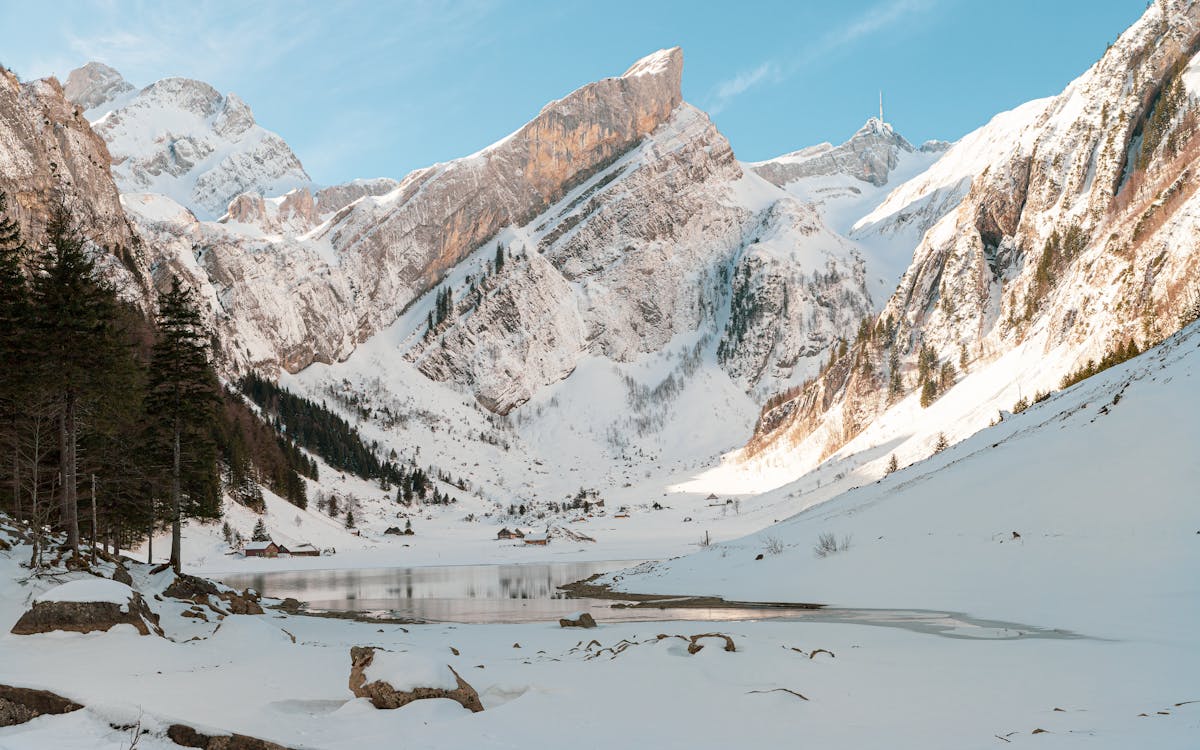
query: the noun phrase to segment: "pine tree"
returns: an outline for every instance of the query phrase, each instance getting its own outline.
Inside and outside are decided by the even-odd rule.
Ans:
[[[947,449],[949,446],[948,440],[944,433],[939,432],[934,449],[934,453],[940,453]]]
[[[888,462],[885,473],[889,475],[897,471],[898,469],[898,461],[895,455],[896,454],[892,454]]]
[[[345,521],[345,527],[348,529],[355,529],[355,518],[352,508],[347,510]]]
[[[77,454],[80,413],[91,408],[114,389],[115,361],[127,353],[115,325],[117,305],[115,291],[99,277],[71,212],[61,198],[56,201],[47,225],[48,248],[38,260],[31,287],[31,319],[38,342],[39,359],[32,368],[39,387],[49,394],[56,406],[59,431],[59,489],[60,525],[67,534],[67,544],[79,556],[79,529],[77,503]]]
[[[267,542],[271,541],[264,521],[261,517],[257,522],[253,530],[251,540],[257,542]]]
[[[170,563],[177,573],[181,571],[181,528],[185,512],[200,510],[201,495],[213,491],[212,471],[215,464],[215,454],[211,439],[216,423],[216,406],[219,400],[217,379],[208,357],[209,338],[193,293],[175,277],[169,290],[160,297],[156,320],[159,338],[154,344],[150,366],[147,411],[157,434],[168,443],[171,456],[170,485],[172,540]],[[193,508],[185,509],[183,504],[185,478]]]
[[[21,365],[27,361],[26,350],[29,316],[28,286],[22,268],[26,253],[19,226],[7,213],[7,195],[0,190],[0,417],[3,421],[0,431],[6,456],[11,460],[11,480],[13,511],[19,521],[23,519],[21,496],[21,477],[18,426],[25,369]]]
[[[498,243],[497,245],[494,264],[495,273],[499,274],[503,269],[505,262],[505,253],[503,245]]]

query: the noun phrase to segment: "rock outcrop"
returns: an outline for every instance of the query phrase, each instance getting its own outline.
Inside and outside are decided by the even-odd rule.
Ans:
[[[172,583],[163,590],[163,596],[189,601],[195,604],[207,607],[219,614],[227,614],[222,609],[221,602],[229,614],[242,615],[259,615],[264,613],[257,594],[248,589],[241,592],[218,585],[209,580],[185,574],[178,574]]]
[[[124,584],[104,579],[76,581],[60,586],[44,594],[16,623],[10,631],[16,635],[29,635],[60,631],[81,632],[106,631],[119,624],[132,625],[140,635],[163,634],[157,623],[158,619],[138,593]],[[95,592],[96,599],[106,596],[108,600],[89,600],[91,595],[78,584],[87,584],[90,590],[98,583],[112,584],[106,588],[119,595],[114,597],[107,592]]]
[[[83,706],[49,691],[5,685],[0,685],[0,728],[22,724],[42,715],[58,715],[79,710]]]
[[[424,664],[416,665],[422,671],[430,673],[426,678],[438,685],[410,685],[399,689],[386,679],[381,679],[372,674],[372,666],[377,672],[382,670],[376,659],[384,660],[398,655],[378,651],[371,647],[352,647],[351,652],[351,670],[348,685],[355,696],[368,698],[375,707],[381,709],[396,709],[420,699],[443,698],[453,700],[473,712],[480,712],[484,709],[477,692],[450,667]],[[400,673],[403,680],[412,681],[410,674],[402,674],[412,662],[402,662],[386,666],[382,671]]]
[[[572,617],[560,618],[559,623],[560,627],[567,628],[575,627],[588,629],[597,627],[597,623],[590,613],[584,612]]]

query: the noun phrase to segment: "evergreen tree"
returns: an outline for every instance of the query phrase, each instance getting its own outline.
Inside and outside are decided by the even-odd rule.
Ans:
[[[898,470],[898,461],[894,453],[889,458],[885,473],[890,475]]]
[[[204,496],[214,491],[213,472],[215,452],[211,437],[215,429],[219,388],[216,376],[208,357],[209,334],[206,330],[192,291],[184,287],[176,276],[169,291],[160,297],[156,321],[159,337],[153,348],[149,377],[147,411],[157,435],[168,443],[171,456],[170,479],[170,519],[172,527],[171,565],[177,573],[181,571],[181,529],[184,515],[202,513]],[[185,480],[192,507],[185,509],[183,502]]]
[[[949,446],[948,440],[944,433],[939,432],[934,449],[934,453],[940,453],[947,449]]]
[[[25,368],[21,365],[27,362],[27,338],[29,311],[28,288],[22,266],[26,253],[19,226],[7,213],[7,195],[0,190],[0,421],[0,435],[3,439],[3,447],[11,468],[11,493],[14,512],[18,520],[23,519],[18,423],[21,412],[20,404]]]
[[[350,507],[347,511],[345,519],[345,527],[348,529],[355,529],[355,519],[353,509]]]
[[[503,245],[498,243],[497,245],[494,264],[495,273],[499,274],[503,269],[505,262],[505,253]]]
[[[264,521],[261,517],[257,522],[252,533],[252,541],[259,542],[267,542],[271,541]]]
[[[79,529],[77,499],[77,454],[80,414],[114,391],[114,362],[126,353],[115,326],[117,304],[115,290],[99,277],[71,212],[61,198],[56,201],[47,225],[48,248],[38,260],[31,287],[31,319],[38,342],[39,357],[33,368],[38,386],[48,393],[55,404],[58,418],[59,488],[60,525],[66,533],[68,546],[79,555]]]

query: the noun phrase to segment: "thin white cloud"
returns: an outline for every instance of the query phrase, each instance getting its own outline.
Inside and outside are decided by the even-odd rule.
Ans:
[[[731,100],[754,87],[778,77],[779,73],[777,65],[772,62],[766,62],[751,70],[743,71],[732,78],[721,82],[716,86],[713,97],[708,109],[711,114],[716,114],[723,110]]]
[[[886,0],[869,9],[845,24],[826,33],[814,43],[808,45],[798,54],[779,61],[767,61],[750,70],[745,70],[717,84],[710,95],[706,107],[710,114],[717,114],[724,110],[740,95],[760,85],[781,82],[815,61],[882,31],[908,16],[925,13],[933,9],[940,0]]]

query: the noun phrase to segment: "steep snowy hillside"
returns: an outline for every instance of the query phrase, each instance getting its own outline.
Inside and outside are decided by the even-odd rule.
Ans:
[[[1032,103],[1000,117],[956,146],[923,176],[904,186],[857,225],[851,236],[869,238],[932,221],[899,288],[845,356],[813,382],[769,403],[748,449],[732,456],[718,475],[746,489],[775,486],[806,474],[853,440],[862,462],[873,461],[878,476],[890,446],[912,434],[908,423],[919,413],[921,429],[943,423],[953,440],[985,426],[996,410],[1055,387],[1067,373],[1134,341],[1144,347],[1177,329],[1181,310],[1200,283],[1200,255],[1194,251],[1200,200],[1196,198],[1197,117],[1181,76],[1196,50],[1200,5],[1179,0],[1156,3],[1091,68],[1056,98]]]
[[[215,218],[224,214],[229,201],[246,191],[271,196],[312,183],[297,157],[279,136],[258,126],[248,105],[235,94],[223,96],[206,83],[184,78],[167,78],[137,91],[112,68],[94,63],[70,72],[66,95],[84,109],[96,132],[104,138],[113,157],[113,175],[123,193],[154,192],[173,198],[202,218]]]
[[[1073,631],[1101,638],[1196,638],[1200,585],[1192,572],[1200,567],[1200,505],[1196,502],[1200,471],[1195,455],[1200,433],[1200,324],[1193,325],[1151,350],[1014,415],[929,458],[808,509],[757,534],[619,578],[622,590],[665,593],[715,593],[737,600],[814,601],[839,606],[946,610]],[[814,553],[823,534],[832,535],[842,549],[823,556]],[[784,507],[791,503],[790,488],[769,494]]]

